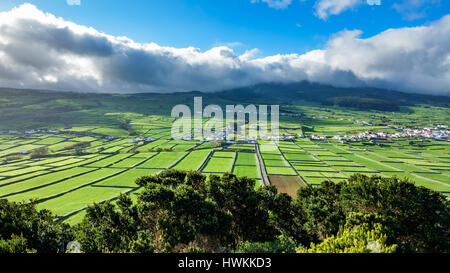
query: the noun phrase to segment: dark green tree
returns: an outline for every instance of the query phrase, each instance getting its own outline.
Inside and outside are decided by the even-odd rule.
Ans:
[[[267,200],[268,194],[274,195],[274,193],[268,193],[272,190],[268,187],[255,192],[255,180],[246,178],[238,178],[233,174],[227,173],[220,177],[212,175],[207,182],[207,188],[208,194],[218,205],[222,210],[231,212],[233,220],[233,232],[236,242],[243,241],[270,241],[275,239],[277,232],[275,228],[269,220],[269,208]]]
[[[139,197],[139,201],[144,214],[151,215],[152,222],[156,225],[156,230],[161,234],[160,243],[164,251],[179,250],[188,247],[192,244],[213,250],[212,248],[228,243],[230,239],[231,221],[232,219],[230,214],[224,211],[220,210],[215,202],[203,196],[190,185],[192,181],[182,185],[163,174],[161,184],[149,183]],[[168,186],[178,184],[178,186]],[[163,185],[168,182],[169,185]]]
[[[11,239],[8,240],[0,239],[0,254],[5,254],[26,253],[32,253],[36,251],[28,249],[28,245],[27,241],[24,237],[20,236],[12,235]]]
[[[283,235],[279,235],[275,241],[265,242],[252,242],[246,241],[239,245],[235,251],[237,253],[295,253],[297,248],[298,244],[289,237]]]
[[[335,235],[345,225],[351,225],[359,222],[374,223],[375,220],[381,223],[387,236],[388,243],[397,244],[399,252],[448,252],[450,248],[450,203],[444,195],[421,186],[417,186],[405,179],[399,179],[395,177],[368,176],[357,174],[350,177],[347,181],[337,184],[330,182],[323,182],[320,187],[299,189],[297,201],[306,214],[307,221],[304,226],[308,233],[316,237],[315,242],[323,241],[326,237]]]
[[[77,239],[80,243],[84,252],[92,253],[111,252],[117,253],[122,252],[153,252],[154,248],[153,241],[150,233],[140,232],[145,231],[141,216],[136,205],[131,200],[129,196],[123,194],[119,196],[116,206],[108,201],[103,204],[95,204],[87,208],[85,218],[77,228]]]
[[[448,252],[450,249],[450,201],[442,194],[424,187],[415,185],[407,179],[401,179],[394,177],[367,176],[358,174],[351,177],[343,184],[341,192],[342,205],[347,212],[376,213],[385,220],[384,225],[391,230],[393,238],[391,242],[399,245],[399,251],[408,252]]]
[[[325,238],[336,234],[341,226],[345,223],[345,212],[340,203],[340,196],[341,184],[337,184],[329,181],[324,181],[320,187],[311,187],[299,188],[298,195],[296,202],[299,209],[304,211],[306,220],[304,228],[315,242],[321,241]]]
[[[26,239],[26,248],[35,250],[40,253],[55,253],[59,251],[61,244],[67,244],[73,237],[69,225],[56,222],[56,218],[49,210],[36,210],[35,202],[25,203],[18,203],[10,202],[5,199],[0,199],[0,239],[5,240],[9,240],[16,235]]]
[[[283,193],[275,195],[272,195],[270,199],[271,200],[269,208],[270,216],[270,220],[272,224],[277,230],[282,235],[290,238],[298,244],[308,244],[312,239],[311,237],[305,229],[304,225],[306,222],[306,214],[299,204],[288,195]]]

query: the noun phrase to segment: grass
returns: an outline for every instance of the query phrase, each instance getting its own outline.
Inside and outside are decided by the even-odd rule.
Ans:
[[[208,175],[231,171],[239,176],[245,176],[257,179],[257,186],[261,185],[259,166],[254,149],[254,144],[184,141],[171,139],[171,123],[170,110],[173,105],[192,102],[192,94],[179,93],[175,96],[169,94],[131,95],[116,96],[95,94],[80,94],[74,99],[71,94],[39,91],[39,96],[25,91],[10,93],[0,92],[0,100],[8,101],[0,110],[0,131],[16,129],[20,131],[43,128],[58,129],[65,134],[0,135],[0,184],[0,196],[12,194],[9,198],[17,200],[57,196],[39,205],[62,215],[81,210],[65,221],[77,223],[84,214],[83,208],[89,204],[117,197],[118,193],[131,191],[135,186],[135,179],[139,176],[156,173],[167,168],[190,170],[199,170]],[[276,142],[258,140],[258,147],[269,175],[279,177],[280,181],[297,179],[298,174],[309,184],[315,185],[325,180],[337,182],[357,172],[387,176],[395,175],[409,178],[419,185],[446,193],[450,192],[450,143],[431,140],[419,143],[422,147],[409,145],[409,139],[399,139],[386,143],[384,147],[374,146],[362,141],[343,144],[336,140],[326,141],[312,141],[306,137],[293,140]],[[355,120],[361,120],[381,125],[386,120],[399,126],[419,126],[432,127],[434,122],[450,126],[448,118],[450,112],[448,108],[425,105],[410,106],[409,114],[358,110],[319,105],[302,101],[300,106],[295,99],[290,106],[280,106],[304,116],[297,117],[280,116],[280,132],[286,134],[296,134],[329,136],[360,132],[368,130],[393,132],[397,130],[380,125],[364,126],[356,125]],[[50,149],[48,156],[40,159],[30,159],[30,155],[23,155],[18,159],[5,160],[9,156],[17,156],[20,151],[29,151],[44,146]],[[77,155],[66,148],[78,142],[89,142],[90,146],[83,151],[86,155]],[[137,134],[132,136],[120,126],[124,119],[130,119],[130,125]],[[153,137],[155,141],[130,143],[137,136]],[[236,104],[231,100],[222,98],[218,104]],[[216,103],[217,98],[209,97],[208,101]],[[317,117],[327,115],[327,119]]]
[[[28,163],[25,165],[30,166],[35,166],[51,164],[56,162],[60,162],[71,158],[73,157],[67,156],[58,156],[58,157],[46,159],[39,159],[31,163]]]
[[[153,168],[162,169],[171,167],[173,165],[185,155],[186,155],[186,152],[161,152],[143,163],[143,164],[139,165],[138,168]]]
[[[39,171],[31,173],[30,173],[18,176],[16,176],[12,178],[5,178],[7,177],[0,178],[0,186],[12,183],[19,181],[26,180],[36,176],[39,176],[48,173],[48,171]],[[0,194],[3,193],[3,192],[0,187]]]
[[[44,146],[42,145],[38,145],[28,144],[26,145],[22,145],[12,148],[1,151],[0,152],[0,157],[7,156],[7,155],[16,154],[22,151],[25,151],[30,152],[30,151],[38,148]]]
[[[167,140],[163,139],[159,139],[142,146],[137,149],[137,151],[146,152],[152,150],[165,143],[168,142]]]
[[[2,196],[22,191],[28,190],[32,188],[41,187],[47,185],[51,183],[69,178],[73,176],[82,174],[94,170],[90,168],[83,168],[79,167],[77,168],[73,168],[63,171],[55,172],[42,175],[25,181],[19,182],[13,184],[7,185],[1,188],[1,194]]]
[[[108,156],[106,155],[98,155],[94,157],[87,159],[81,157],[77,158],[80,160],[72,161],[74,160],[65,162],[65,164],[62,164],[62,162],[58,162],[57,167],[56,165],[53,169],[52,167],[52,171],[56,171],[63,170],[74,167],[82,166],[83,165],[87,165],[91,163],[96,162]]]
[[[157,154],[156,152],[139,152],[129,158],[148,158],[153,156]]]
[[[66,192],[88,184],[93,183],[93,181],[100,180],[119,172],[121,170],[109,169],[105,168],[103,169],[99,169],[73,178],[67,179],[57,183],[34,190],[28,191],[23,193],[8,197],[9,201],[20,201],[34,199],[39,199],[52,196]]]
[[[61,216],[65,215],[74,211],[80,210],[91,204],[95,202],[99,202],[111,199],[117,197],[120,193],[124,193],[131,190],[128,188],[100,187],[88,186],[72,192],[66,194],[56,198],[51,199],[45,202],[39,203],[37,207],[39,209],[49,209],[53,211],[56,215]]]
[[[97,187],[128,187],[132,188],[137,186],[135,183],[136,179],[140,177],[145,176],[152,175],[157,173],[161,170],[149,169],[133,169],[126,171],[118,175],[104,180],[96,183],[92,186]]]
[[[215,151],[213,155],[213,157],[228,158],[235,158],[236,154],[235,152],[227,152]]]
[[[278,157],[273,159],[264,159],[264,162],[265,166],[280,167],[290,166],[289,165],[289,163],[281,156]]]
[[[86,214],[86,210],[82,210],[75,214],[70,217],[69,217],[62,221],[70,225],[75,225],[81,222],[85,216]]]
[[[34,144],[39,145],[50,145],[65,141],[67,139],[63,138],[53,137],[48,137],[46,138],[41,140],[37,142],[34,142]]]
[[[86,166],[89,167],[106,167],[118,161],[126,158],[132,155],[130,154],[117,154],[95,162],[88,165]]]
[[[50,167],[39,166],[36,166],[32,167],[27,167],[19,169],[15,169],[10,171],[2,172],[0,174],[3,176],[9,177],[12,176],[17,176],[28,173],[45,170],[49,168]]]
[[[257,179],[261,177],[258,169],[252,166],[234,166],[233,171],[233,173],[237,175],[239,177],[244,177],[253,178]]]
[[[282,159],[282,155],[277,153],[277,154],[261,153],[262,158],[265,160],[280,160]]]
[[[123,160],[110,166],[110,168],[129,168],[134,166],[146,160],[145,158],[127,158]]]
[[[266,166],[266,170],[269,175],[296,175],[297,173],[290,167],[276,167]]]
[[[231,157],[226,158],[216,157],[212,157],[209,161],[206,166],[202,171],[206,173],[218,173],[231,172],[234,162],[234,158],[229,158]]]
[[[199,169],[203,164],[212,150],[201,150],[193,151],[190,153],[183,159],[177,164],[173,167],[176,169],[183,170],[199,170]]]
[[[241,165],[252,166],[256,166],[257,164],[256,154],[254,153],[246,153],[240,152],[237,154],[237,158],[235,164],[236,165]]]
[[[67,158],[67,159],[55,162],[49,163],[48,166],[54,167],[58,167],[65,166],[81,162],[82,162],[86,159],[80,158]]]
[[[287,160],[292,161],[316,161],[313,156],[307,154],[297,153],[284,153],[284,157],[285,156]]]
[[[241,150],[253,150],[255,149],[253,144],[237,144],[235,145],[231,145],[228,147],[227,147],[228,149]]]

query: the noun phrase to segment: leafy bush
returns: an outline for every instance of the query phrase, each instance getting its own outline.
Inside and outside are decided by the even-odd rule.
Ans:
[[[47,253],[57,252],[61,245],[75,239],[81,243],[82,251],[88,253],[110,252],[115,253],[187,252],[288,253],[296,251],[300,253],[362,253],[371,252],[376,248],[382,253],[403,252],[450,252],[450,201],[442,194],[414,184],[404,179],[375,176],[355,175],[341,183],[323,182],[320,187],[310,187],[300,188],[296,200],[285,194],[279,194],[274,186],[255,188],[255,179],[239,178],[229,173],[219,176],[211,175],[207,180],[205,175],[195,171],[188,172],[170,169],[156,175],[140,177],[135,183],[144,188],[134,203],[129,196],[120,195],[117,201],[89,206],[81,223],[74,227],[56,222],[54,216],[47,210],[37,211],[33,203],[13,203],[0,199],[0,253],[20,253],[34,251]]]
[[[388,243],[398,244],[400,252],[448,252],[450,248],[450,201],[442,194],[423,187],[416,186],[406,179],[401,179],[394,177],[367,176],[359,174],[350,177],[347,181],[337,184],[330,182],[323,182],[319,188],[304,188],[299,190],[297,201],[308,216],[304,227],[315,239],[317,243],[334,234],[345,224],[350,216],[354,216],[353,212],[365,214],[376,214],[382,219],[384,227],[389,230]]]
[[[46,156],[49,152],[49,151],[48,147],[43,146],[43,147],[38,148],[31,151],[30,156],[30,158],[38,158]]]
[[[247,241],[242,243],[235,251],[237,253],[295,253],[297,245],[291,238],[281,235],[276,241],[268,242],[251,242]]]
[[[311,244],[310,248],[303,248],[301,247],[297,249],[297,253],[369,253],[373,252],[380,253],[395,253],[398,245],[390,245],[386,244],[387,236],[381,232],[382,228],[380,224],[376,224],[375,228],[370,230],[360,226],[353,229],[347,229],[340,231],[337,235],[333,235],[325,239],[322,243],[316,244]]]
[[[26,249],[34,249],[38,252],[43,253],[57,253],[61,245],[70,241],[73,236],[68,225],[55,222],[55,217],[50,211],[46,210],[37,211],[34,203],[15,203],[9,202],[5,199],[0,199],[0,240],[14,240],[9,242],[3,242],[4,247],[8,245],[14,250],[23,251],[26,243]],[[20,238],[14,237],[21,234]]]
[[[20,236],[12,235],[10,240],[5,240],[1,239],[0,242],[0,254],[4,254],[23,253],[31,253],[36,251],[34,250],[29,250],[27,247],[27,241],[24,237]]]

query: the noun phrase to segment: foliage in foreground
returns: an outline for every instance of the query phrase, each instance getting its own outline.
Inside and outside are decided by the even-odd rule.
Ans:
[[[0,253],[32,252],[36,251],[40,253],[56,253],[60,249],[62,244],[68,243],[73,236],[68,225],[55,222],[55,218],[50,211],[46,210],[37,211],[34,203],[15,203],[9,202],[5,199],[0,199]]]
[[[337,234],[327,238],[322,242],[318,244],[311,243],[310,249],[301,247],[297,249],[297,253],[372,253],[395,253],[398,245],[389,245],[386,243],[387,239],[386,235],[382,233],[382,226],[378,223],[374,229],[369,229],[359,226],[352,229],[345,229]]]
[[[27,241],[24,237],[20,236],[12,235],[11,239],[7,240],[1,239],[0,242],[0,254],[4,254],[23,253],[31,253],[35,252],[35,250],[31,250],[27,248],[28,246]]]
[[[329,182],[323,182],[320,188],[301,188],[298,193],[298,200],[308,216],[308,220],[303,226],[314,236],[317,243],[328,237],[336,234],[344,224],[348,228],[365,223],[372,224],[378,221],[384,228],[384,232],[387,236],[387,244],[398,244],[400,252],[448,252],[450,248],[450,203],[444,195],[426,188],[416,186],[405,179],[399,179],[395,177],[388,178],[377,176],[367,176],[359,174],[350,177],[346,182],[336,184]]]
[[[61,244],[71,240],[76,240],[81,243],[83,252],[89,253],[112,252],[136,252],[140,253],[163,252],[189,252],[286,253],[297,252],[301,253],[322,252],[332,253],[365,252],[450,252],[450,204],[445,196],[423,187],[418,187],[404,179],[375,176],[354,175],[344,182],[339,183],[323,182],[319,188],[300,188],[296,200],[285,194],[277,194],[276,188],[272,186],[255,189],[255,180],[239,178],[232,174],[225,174],[221,177],[212,175],[207,179],[202,173],[167,170],[159,174],[140,178],[136,183],[144,188],[134,203],[129,196],[121,195],[117,201],[89,206],[85,217],[81,223],[71,228],[56,221],[49,211],[36,211],[34,204],[18,204],[0,200],[0,252],[56,252]]]

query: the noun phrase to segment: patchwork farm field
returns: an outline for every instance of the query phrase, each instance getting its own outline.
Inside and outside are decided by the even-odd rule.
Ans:
[[[256,145],[239,144],[229,150],[237,149],[244,152],[233,152],[225,151],[223,147],[205,149],[198,141],[171,141],[167,131],[158,130],[150,136],[153,140],[134,142],[134,137],[120,137],[109,139],[99,136],[87,136],[83,137],[78,134],[40,135],[2,136],[2,140],[5,144],[0,147],[2,153],[0,169],[0,198],[6,198],[11,201],[23,201],[36,200],[40,208],[46,208],[50,209],[59,215],[61,219],[70,222],[75,222],[79,219],[87,205],[108,200],[113,200],[121,193],[135,193],[139,191],[139,187],[135,183],[136,179],[143,176],[156,174],[162,170],[169,168],[184,170],[199,170],[208,175],[232,172],[239,176],[247,176],[256,180],[258,186],[262,184],[259,167],[254,150]],[[36,149],[41,147],[46,147],[44,155],[34,156]],[[77,146],[84,147],[81,151],[77,150]],[[31,144],[36,142],[41,145]]]
[[[297,136],[274,143],[266,140],[236,142],[214,141],[172,140],[171,125],[174,119],[169,116],[165,107],[169,98],[173,104],[191,102],[191,95],[168,96],[159,94],[148,103],[145,96],[138,99],[131,97],[102,97],[102,107],[97,110],[65,112],[51,122],[53,131],[24,132],[29,129],[46,127],[44,123],[36,121],[31,123],[26,119],[32,114],[26,109],[19,109],[18,116],[24,116],[13,123],[4,118],[0,124],[0,130],[26,128],[20,133],[0,133],[0,198],[28,202],[31,198],[38,203],[38,207],[52,210],[64,221],[75,223],[81,220],[86,207],[94,202],[115,200],[121,192],[135,197],[141,190],[134,180],[142,176],[155,174],[169,168],[181,170],[197,170],[208,176],[230,172],[240,177],[248,177],[256,180],[256,187],[273,183],[280,191],[294,196],[299,187],[316,186],[325,180],[338,183],[357,173],[372,175],[405,177],[417,184],[443,193],[450,197],[450,143],[445,141],[400,138],[378,143],[361,140],[345,142],[330,138],[337,135],[349,133],[356,134],[369,130],[374,131],[398,132],[398,130],[385,126],[364,126],[355,124],[355,120],[366,120],[377,125],[387,119],[396,124],[432,125],[422,122],[416,113],[433,112],[428,118],[430,123],[447,122],[439,117],[448,115],[448,108],[414,106],[411,118],[395,113],[371,111],[354,111],[337,107],[328,109],[311,103],[306,106],[286,106],[285,110],[302,114],[298,117],[280,116],[280,134]],[[37,102],[33,114],[42,119],[48,109]],[[310,140],[311,135],[330,136],[327,140]],[[230,102],[221,98],[216,100],[218,104]],[[30,104],[34,102],[34,97],[27,97]],[[128,102],[122,107],[117,104],[124,101]],[[87,100],[82,108],[92,103]]]
[[[135,183],[136,179],[142,176],[155,174],[167,168],[173,168],[181,170],[198,170],[208,175],[218,175],[228,172],[255,179],[258,187],[264,184],[261,172],[262,167],[269,177],[270,182],[277,186],[280,192],[284,192],[294,196],[298,188],[306,185],[317,186],[324,180],[339,182],[356,173],[363,173],[371,175],[406,177],[420,185],[450,195],[450,150],[447,143],[431,142],[423,149],[413,149],[401,140],[391,143],[389,148],[374,146],[369,147],[356,143],[343,144],[337,141],[314,141],[305,138],[286,141],[282,141],[277,144],[260,141],[256,144],[236,144],[220,147],[205,149],[203,144],[194,142],[172,141],[167,135],[150,142],[134,143],[135,149],[130,149],[131,137],[107,140],[100,137],[81,137],[64,134],[63,136],[1,136],[5,144],[0,147],[3,163],[0,167],[0,197],[15,201],[37,200],[39,207],[52,210],[64,220],[72,223],[78,221],[87,205],[108,200],[113,200],[121,193],[133,194],[138,192],[139,188]],[[16,151],[33,151],[38,147],[49,147],[49,152],[45,156],[34,158],[28,154],[21,154]],[[74,154],[74,143],[92,143],[79,155]],[[264,165],[260,166],[257,156],[255,145],[259,147],[260,156]],[[56,151],[51,149],[56,142],[60,145]]]

